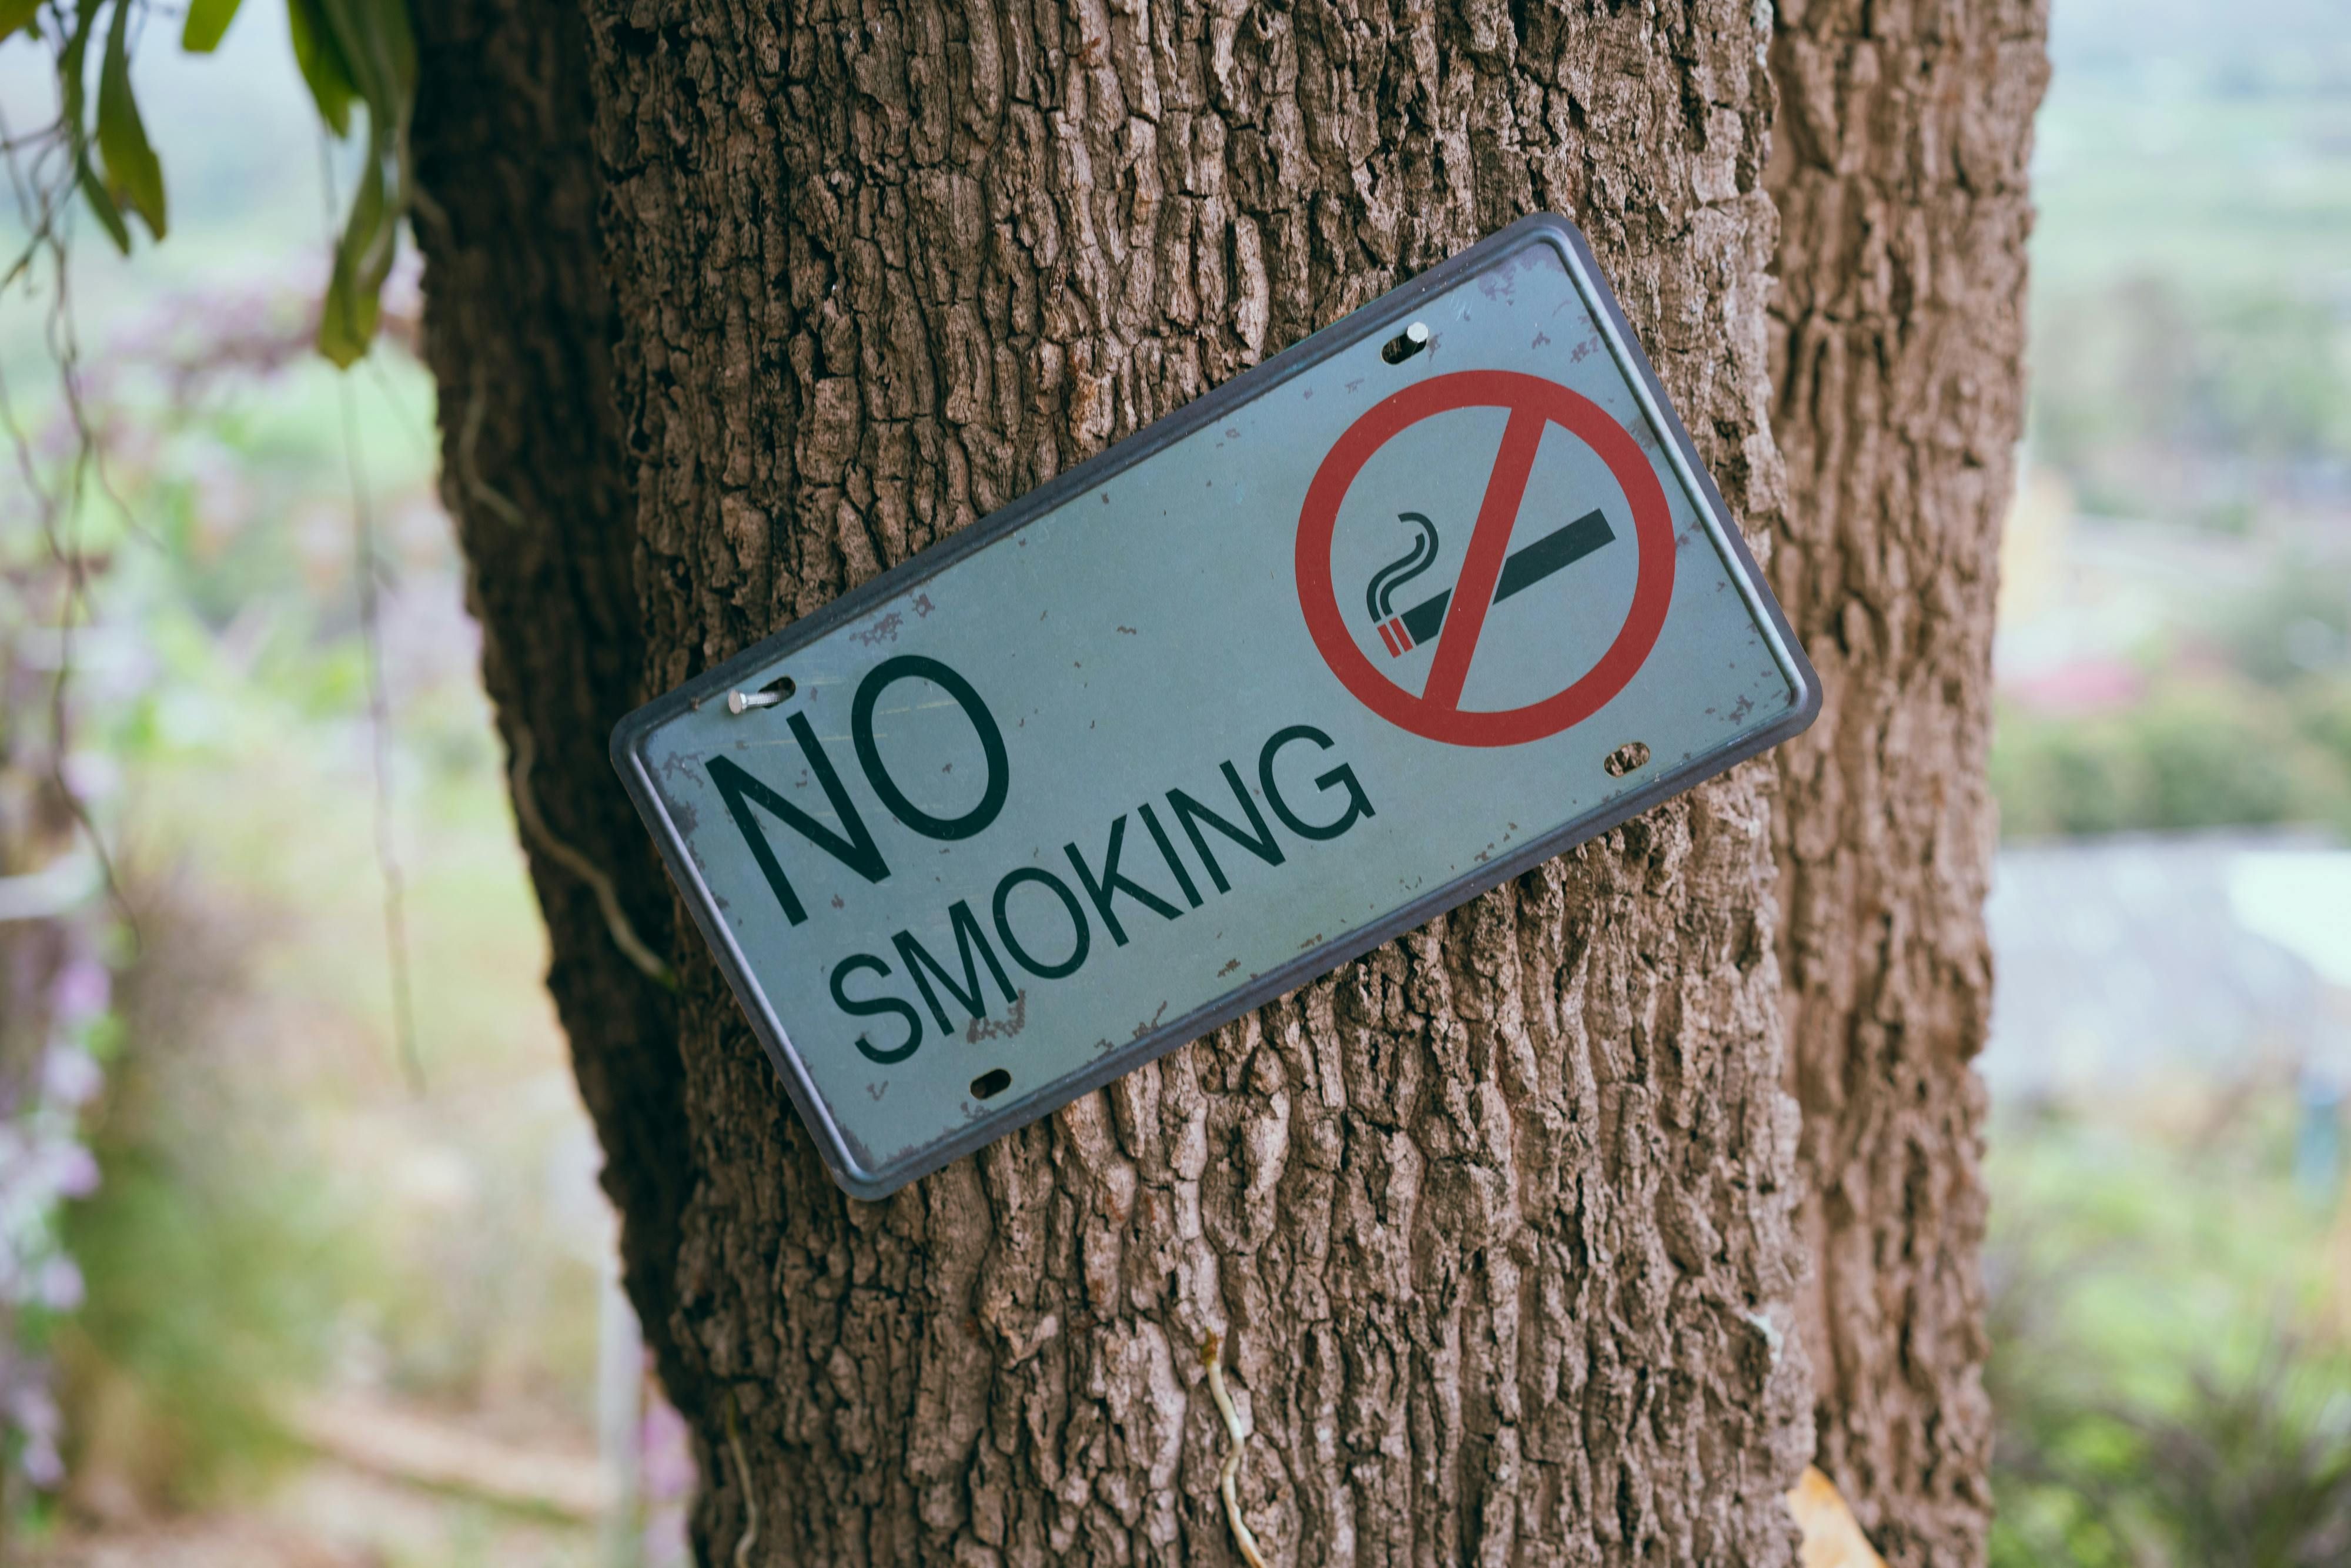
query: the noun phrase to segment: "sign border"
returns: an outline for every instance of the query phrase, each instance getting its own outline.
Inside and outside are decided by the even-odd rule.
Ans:
[[[1809,727],[1823,706],[1818,679],[1702,463],[1579,228],[1561,215],[1541,212],[1520,220],[1048,482],[1029,494],[624,716],[611,735],[610,755],[681,896],[839,1185],[857,1199],[876,1200],[1192,1040],[1249,1012]],[[1750,616],[1765,629],[1771,653],[1796,692],[1797,702],[1781,720],[1670,769],[1594,811],[1439,886],[1379,920],[1321,945],[1019,1100],[998,1105],[935,1144],[874,1161],[833,1118],[724,920],[680,832],[654,789],[643,748],[659,727],[735,688],[763,684],[778,663],[1088,491],[1336,354],[1395,331],[1436,296],[1536,245],[1553,247],[1715,547],[1737,569],[1731,574]]]

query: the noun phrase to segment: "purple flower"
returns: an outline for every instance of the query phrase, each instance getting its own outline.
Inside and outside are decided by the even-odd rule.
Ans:
[[[89,1053],[74,1045],[62,1043],[52,1046],[46,1055],[43,1073],[45,1098],[53,1103],[68,1108],[78,1108],[93,1099],[103,1086],[103,1071]]]
[[[7,1394],[6,1413],[18,1429],[34,1438],[54,1438],[61,1428],[61,1416],[54,1399],[45,1386],[36,1382],[20,1380]]]
[[[47,1437],[36,1436],[27,1439],[20,1459],[20,1467],[26,1479],[36,1487],[45,1490],[53,1490],[65,1479],[65,1468],[55,1441]]]
[[[84,1023],[103,1014],[110,1003],[111,977],[104,964],[85,956],[69,961],[60,971],[53,986],[52,1005],[60,1021],[69,1025]]]
[[[79,1307],[85,1299],[85,1282],[81,1271],[71,1258],[60,1254],[48,1259],[42,1270],[38,1287],[38,1298],[42,1305],[56,1312],[69,1312]]]
[[[680,1500],[691,1492],[696,1479],[689,1427],[655,1386],[647,1386],[647,1402],[639,1434],[643,1484],[647,1498],[656,1503]]]
[[[98,1188],[100,1179],[99,1167],[89,1149],[78,1144],[60,1143],[49,1146],[47,1162],[52,1188],[60,1197],[79,1198],[88,1196]]]

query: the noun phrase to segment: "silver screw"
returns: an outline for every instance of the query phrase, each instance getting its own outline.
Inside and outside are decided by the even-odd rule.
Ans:
[[[1408,325],[1404,333],[1405,340],[1416,346],[1425,346],[1430,339],[1430,331],[1425,322],[1416,321]]]
[[[729,713],[739,716],[749,709],[777,706],[784,700],[781,695],[768,691],[745,692],[737,690],[728,693],[726,703]]]

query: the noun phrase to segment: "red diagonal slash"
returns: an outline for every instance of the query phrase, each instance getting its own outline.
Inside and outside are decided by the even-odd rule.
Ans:
[[[1444,708],[1458,709],[1470,664],[1503,564],[1547,421],[1540,411],[1520,407],[1513,411],[1506,427],[1422,695],[1422,701]]]

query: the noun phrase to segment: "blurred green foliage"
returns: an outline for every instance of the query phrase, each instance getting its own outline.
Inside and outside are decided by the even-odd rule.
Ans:
[[[2294,712],[2297,731],[2327,753],[2346,774],[2351,777],[2351,681],[2337,680],[2312,683],[2294,696]]]
[[[1991,1568],[2144,1568],[2190,1563],[2220,1568],[2323,1568],[2351,1560],[2351,1349],[2343,1337],[2351,1308],[2351,1238],[2340,1202],[2294,1186],[2291,1097],[2273,1092],[2233,1105],[2197,1094],[2191,1117],[2175,1121],[2146,1108],[2093,1117],[2050,1111],[2013,1111],[1994,1128],[1987,1175],[1992,1196],[1992,1236],[1986,1260],[1992,1351],[1986,1379],[1998,1417]]]
[[[2011,839],[2298,823],[2327,825],[2351,838],[2351,558],[2325,560],[2287,555],[2256,588],[2205,605],[2138,655],[2147,690],[2128,706],[2085,713],[2039,711],[2011,701],[1999,711],[1989,768],[2005,835]]]
[[[2147,452],[2225,460],[2241,484],[2253,462],[2339,462],[2351,453],[2351,329],[2341,308],[2325,299],[2263,289],[2199,298],[2175,280],[2144,275],[2048,313],[2035,336],[2032,428],[2034,456],[2075,476],[2093,512],[2213,524],[2210,497],[2177,486],[2177,464],[2146,462]]]
[[[610,1220],[593,1186],[594,1151],[541,981],[547,952],[504,793],[503,759],[481,694],[459,560],[431,490],[436,462],[429,378],[413,361],[389,354],[349,378],[308,351],[308,306],[292,287],[235,285],[120,322],[87,392],[105,427],[110,502],[89,496],[72,524],[107,564],[76,658],[93,700],[89,747],[120,804],[121,852],[143,931],[118,989],[126,1005],[92,1138],[103,1181],[68,1217],[89,1299],[60,1333],[73,1516],[119,1520],[242,1495],[292,1451],[293,1416],[323,1388],[496,1424],[510,1439],[577,1450],[593,1414],[601,1277]],[[345,400],[375,518],[389,721],[391,867],[379,860]],[[384,894],[388,869],[403,880],[423,1092],[403,1083],[392,1033]],[[385,1562],[465,1561],[460,1530],[446,1549]]]
[[[2290,697],[2241,680],[2207,678],[2159,682],[2143,701],[2112,711],[2085,715],[2038,713],[2012,706],[2002,709],[1990,760],[2004,837],[2016,839],[2318,822],[2351,831],[2351,679],[2315,681]]]
[[[2252,592],[2222,602],[2212,619],[2212,633],[2234,667],[2261,685],[2293,695],[2298,704],[2313,700],[2328,706],[2325,694],[2339,691],[2351,672],[2351,559],[2304,559],[2289,554],[2273,568],[2264,585]]]
[[[284,1431],[284,1402],[326,1369],[338,1302],[357,1286],[366,1258],[297,1152],[272,1136],[264,1108],[236,1103],[235,1081],[177,1037],[192,995],[219,992],[153,945],[197,942],[224,956],[207,936],[166,923],[204,918],[193,910],[166,915],[150,903],[150,949],[131,1018],[134,1046],[119,1056],[92,1144],[106,1176],[97,1196],[71,1210],[67,1234],[89,1286],[89,1299],[63,1337],[72,1405],[90,1417],[76,1434],[78,1470],[106,1474],[133,1493],[185,1507],[210,1501],[225,1488],[257,1479],[296,1451]],[[159,999],[154,988],[193,979],[197,988]]]

